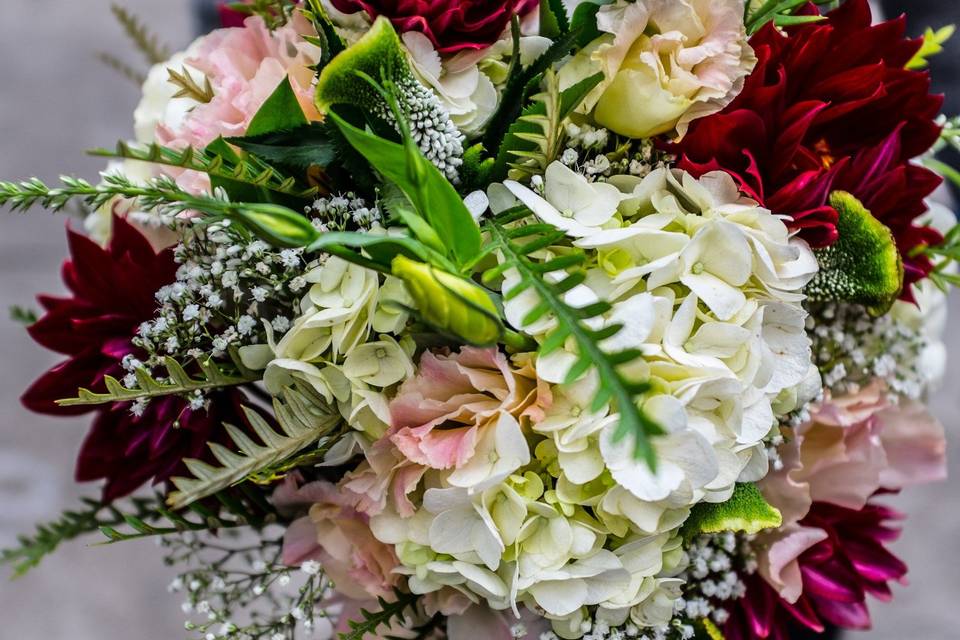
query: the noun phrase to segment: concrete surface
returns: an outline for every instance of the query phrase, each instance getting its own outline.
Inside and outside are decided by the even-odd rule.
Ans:
[[[4,0],[0,5],[0,178],[23,178],[35,175],[53,181],[61,171],[93,179],[103,163],[83,155],[84,149],[108,145],[131,132],[131,114],[139,95],[135,87],[95,60],[94,53],[103,50],[137,59],[108,12],[109,0]],[[6,308],[13,304],[30,305],[35,292],[60,292],[58,269],[64,255],[64,218],[36,210],[28,215],[0,213],[0,546],[9,545],[17,533],[31,529],[34,521],[52,518],[82,495],[95,495],[95,487],[76,487],[72,482],[73,459],[86,429],[84,420],[57,420],[27,414],[16,401],[23,387],[57,359],[30,342],[20,326],[6,320]],[[75,543],[45,561],[41,568],[13,584],[0,577],[0,640],[172,640],[185,637],[178,600],[164,591],[172,575],[161,565],[159,551],[151,544],[128,544],[104,548]],[[947,388],[935,398],[934,409],[952,432],[954,482],[911,491],[893,502],[913,516],[897,549],[911,567],[911,585],[898,589],[895,605],[873,606],[877,629],[859,636],[876,640],[947,640],[956,639],[956,601],[960,591],[960,554],[956,540],[960,519],[957,499],[960,449],[960,334],[951,338],[952,359]],[[147,19],[171,45],[185,45],[190,29],[187,0],[129,0],[125,3]],[[954,301],[954,318],[960,318],[960,295]]]

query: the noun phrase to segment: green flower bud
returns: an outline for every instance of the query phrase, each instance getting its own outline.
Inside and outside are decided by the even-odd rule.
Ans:
[[[439,329],[454,335],[470,344],[482,346],[495,344],[500,338],[503,330],[496,305],[485,290],[471,281],[437,269],[427,264],[414,261],[402,255],[393,258],[392,266],[393,274],[404,281],[419,311],[427,322]]]
[[[320,233],[305,216],[281,205],[265,203],[245,203],[235,207],[231,216],[243,224],[259,237],[275,247],[288,248],[299,248],[308,246],[318,238]]]

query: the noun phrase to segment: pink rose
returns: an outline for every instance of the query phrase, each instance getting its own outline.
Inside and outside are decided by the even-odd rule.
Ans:
[[[313,103],[313,72],[309,67],[319,60],[319,49],[304,40],[302,35],[316,35],[311,24],[297,12],[289,23],[271,33],[260,17],[248,17],[241,27],[220,29],[202,38],[191,49],[186,68],[202,87],[202,73],[210,82],[214,95],[210,102],[196,105],[182,118],[157,125],[156,138],[159,143],[174,148],[194,147],[202,148],[221,136],[227,137],[244,135],[252,119],[287,75],[307,118],[316,121],[320,116]],[[205,175],[188,172],[178,180],[184,188],[197,191],[210,189]]]

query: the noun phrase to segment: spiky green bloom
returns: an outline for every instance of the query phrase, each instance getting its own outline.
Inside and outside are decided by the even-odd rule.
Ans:
[[[838,229],[839,239],[834,245],[815,251],[821,270],[805,290],[812,301],[839,301],[864,305],[873,315],[883,315],[901,294],[904,278],[903,263],[891,231],[871,214],[858,199],[849,193],[838,191],[831,194],[830,203],[839,213]]]
[[[722,503],[700,503],[693,507],[689,518],[684,525],[682,532],[686,540],[700,534],[728,532],[743,532],[751,535],[767,529],[776,528],[782,525],[782,516],[779,510],[769,504],[755,485],[751,483],[738,483],[730,499]]]
[[[438,329],[451,334],[473,345],[484,346],[494,344],[500,339],[503,329],[499,319],[499,311],[487,292],[471,281],[437,269],[427,264],[414,261],[399,254],[392,262],[393,274],[403,280],[424,320]]]

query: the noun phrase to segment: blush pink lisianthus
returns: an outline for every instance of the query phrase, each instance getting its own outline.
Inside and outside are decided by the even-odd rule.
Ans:
[[[495,43],[504,33],[513,15],[524,16],[540,5],[537,0],[332,0],[333,7],[347,15],[363,11],[373,20],[382,15],[388,18],[399,32],[417,31],[424,34],[441,54],[452,54],[466,50],[482,50]]]
[[[513,367],[505,355],[495,349],[464,348],[451,354],[425,352],[421,358],[417,375],[403,384],[390,405],[392,425],[387,437],[409,461],[434,469],[453,469],[466,464],[474,454],[482,429],[493,428],[502,412],[519,420],[526,418],[540,419],[549,400],[549,392],[544,384],[538,381],[531,362],[526,362],[518,369]]]
[[[244,135],[253,118],[284,79],[288,77],[307,120],[317,120],[321,117],[313,103],[313,71],[309,68],[318,61],[320,53],[318,48],[304,40],[303,35],[316,35],[313,27],[298,11],[287,24],[271,32],[262,18],[255,16],[246,18],[241,26],[216,30],[198,41],[190,49],[183,68],[203,87],[202,74],[210,83],[214,96],[209,102],[193,105],[186,114],[158,122],[155,135],[157,142],[172,148],[205,147],[218,138]],[[209,190],[209,181],[205,175],[187,171],[177,179],[183,187],[195,191]]]
[[[349,598],[364,600],[388,596],[401,578],[393,572],[399,563],[391,547],[380,542],[374,537],[370,528],[368,516],[354,509],[352,497],[346,494],[337,486],[325,481],[316,481],[300,486],[301,478],[300,474],[292,474],[274,491],[273,502],[280,512],[287,514],[301,513],[307,509],[307,515],[295,520],[288,528],[283,541],[282,558],[285,565],[297,567],[310,560],[318,562],[328,577],[336,583],[338,592]]]

